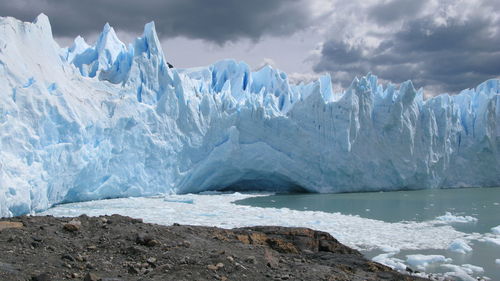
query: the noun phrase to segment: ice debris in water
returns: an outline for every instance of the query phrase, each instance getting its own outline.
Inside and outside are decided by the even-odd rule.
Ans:
[[[467,243],[467,242],[461,239],[456,239],[449,245],[448,250],[459,253],[464,254],[468,253],[472,251],[472,249]]]
[[[392,252],[394,253],[386,253],[375,256],[372,260],[379,263],[383,264],[393,269],[401,272],[405,272],[407,267],[404,263],[404,261],[400,259],[393,257],[396,253]]]
[[[485,238],[481,238],[480,241],[485,242],[491,243],[497,246],[500,246],[500,237],[483,237]]]
[[[474,223],[478,221],[478,219],[474,217],[470,216],[462,216],[454,215],[450,212],[446,212],[445,215],[437,217],[436,220],[440,221],[440,222],[449,224],[458,223]]]
[[[158,197],[123,198],[66,204],[62,204],[45,211],[39,215],[70,216],[78,216],[82,214],[93,216],[108,214],[120,214],[143,219],[145,222],[166,225],[174,223],[197,225],[216,226],[226,228],[230,228],[259,225],[276,225],[294,227],[305,227],[312,228],[330,233],[342,243],[359,250],[370,251],[382,248],[394,254],[402,250],[446,249],[451,242],[457,239],[463,239],[468,241],[477,237],[456,230],[448,225],[436,225],[433,221],[419,222],[400,222],[392,223],[337,213],[330,213],[318,211],[302,211],[283,208],[268,208],[254,207],[234,204],[235,201],[258,196],[266,196],[266,193],[253,194],[241,193],[212,193],[204,194],[166,195],[165,199]],[[190,205],[179,201],[180,198],[184,201],[193,201]]]
[[[484,273],[484,269],[481,267],[473,265],[468,264],[464,264],[461,266],[450,264],[442,264],[441,267],[453,271],[444,273],[445,278],[446,277],[452,277],[454,281],[455,280],[467,281],[486,280],[477,278],[479,279],[474,278],[474,275],[480,274]]]
[[[443,263],[450,262],[453,260],[451,259],[441,255],[431,255],[415,254],[413,255],[407,255],[407,259],[406,262],[411,266],[419,270],[424,271],[425,271],[427,267],[431,265]]]
[[[491,229],[492,233],[498,235],[500,235],[500,225],[492,228]]]

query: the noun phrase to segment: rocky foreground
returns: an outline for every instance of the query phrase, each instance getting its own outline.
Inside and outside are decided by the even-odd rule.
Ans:
[[[420,278],[400,274],[383,265],[367,260],[357,251],[343,245],[327,233],[304,228],[266,227],[255,227],[227,230],[219,228],[181,225],[165,226],[144,223],[140,220],[114,215],[99,217],[58,218],[50,217],[20,217],[0,220],[0,280],[34,280],[38,281],[55,280],[115,281],[122,280],[391,280],[425,280]]]

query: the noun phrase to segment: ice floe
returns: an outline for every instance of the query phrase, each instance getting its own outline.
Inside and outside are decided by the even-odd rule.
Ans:
[[[468,253],[472,251],[472,249],[468,244],[467,242],[461,239],[456,239],[449,245],[448,250],[464,254]]]
[[[446,224],[463,223],[474,223],[478,221],[478,219],[474,217],[470,216],[463,216],[455,215],[450,212],[446,212],[445,215],[436,217],[436,220]]]
[[[438,264],[444,263],[448,263],[452,261],[453,260],[442,255],[431,255],[415,254],[413,255],[407,255],[407,259],[406,260],[407,264],[408,264],[419,270],[424,271],[425,271],[428,266]]]

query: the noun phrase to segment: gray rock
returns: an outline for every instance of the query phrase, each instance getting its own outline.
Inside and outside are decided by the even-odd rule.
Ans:
[[[35,276],[34,275],[31,279],[31,281],[53,281],[53,280],[49,274],[47,273],[42,273],[42,274]]]
[[[66,231],[73,232],[79,231],[81,227],[81,222],[78,220],[74,219],[69,222],[63,225],[63,227]]]
[[[12,264],[0,262],[0,272],[15,273],[16,273],[20,270],[13,265]]]
[[[87,273],[84,278],[83,281],[98,281],[99,279],[100,278],[96,275],[92,273]]]
[[[72,255],[68,254],[63,254],[65,255],[62,255],[61,259],[62,257],[62,259],[74,262],[75,260],[75,259]]]

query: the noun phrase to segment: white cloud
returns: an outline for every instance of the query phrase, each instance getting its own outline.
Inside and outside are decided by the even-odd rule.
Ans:
[[[300,73],[294,72],[288,74],[288,78],[291,83],[296,84],[304,83],[305,84],[312,82],[318,79],[323,74],[311,73]]]
[[[264,58],[261,63],[257,65],[257,66],[252,69],[255,70],[253,71],[258,70],[266,66],[270,66],[275,69],[278,69],[278,65],[277,64],[273,59],[269,58]]]

